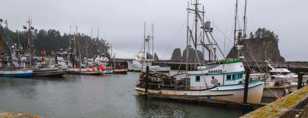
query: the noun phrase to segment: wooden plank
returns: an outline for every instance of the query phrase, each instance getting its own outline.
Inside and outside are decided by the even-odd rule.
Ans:
[[[300,105],[305,104],[307,104],[308,98],[308,86],[305,86],[305,87],[290,94],[289,95],[277,100],[274,102],[258,109],[252,112],[241,117],[242,118],[280,118],[282,117],[291,111],[295,109]]]

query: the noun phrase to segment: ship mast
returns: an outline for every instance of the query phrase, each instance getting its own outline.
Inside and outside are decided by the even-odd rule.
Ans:
[[[244,17],[243,18],[244,22],[242,23],[244,23],[243,28],[243,35],[245,39],[247,35],[247,30],[246,32],[247,28],[247,0],[245,0],[245,1],[244,5],[245,3],[244,10]]]
[[[195,39],[194,45],[197,51],[198,39],[198,19],[199,9],[198,8],[199,4],[199,0],[195,0],[195,3],[193,4],[195,9],[194,11],[195,15],[194,19],[195,23],[194,21],[195,29],[195,34],[194,39],[195,37],[194,41]]]
[[[32,39],[32,31],[34,28],[32,26],[32,21],[30,17],[27,22],[27,26],[24,26],[24,29],[27,30],[28,30],[28,38],[27,36],[28,40],[27,39],[28,46],[28,50],[30,58],[29,67],[32,68],[33,53],[33,46],[32,42],[33,44]]]
[[[195,52],[196,57],[197,55],[197,61],[200,63],[198,52],[198,45],[201,45],[204,50],[205,48],[208,52],[208,60],[211,61],[217,61],[218,59],[216,52],[217,48],[223,58],[225,58],[225,56],[222,51],[213,35],[213,29],[211,26],[211,22],[206,20],[205,19],[205,12],[204,7],[203,5],[203,9],[199,9],[199,5],[201,5],[199,2],[199,0],[194,0],[194,1],[193,5],[192,3],[193,9],[188,7],[188,14],[189,14],[191,10],[191,13],[194,14],[194,34],[192,31],[189,27],[189,16],[187,16],[187,38],[192,40],[194,44]],[[200,37],[198,37],[198,33],[200,33]],[[200,30],[197,29],[200,28]]]
[[[235,12],[234,16],[235,14],[234,21],[234,48],[237,48],[238,40],[237,33],[238,29],[237,28],[238,14],[238,0],[236,0],[235,7]]]
[[[238,14],[239,0],[236,0],[235,7],[235,11],[234,16],[235,14],[234,25],[234,47],[237,51],[237,54],[236,54],[239,59],[241,55],[241,46],[239,45],[239,41],[242,39],[246,38],[247,34],[247,7],[248,3],[247,5],[247,0],[244,1],[244,6],[243,21],[243,25],[242,29],[238,29]]]

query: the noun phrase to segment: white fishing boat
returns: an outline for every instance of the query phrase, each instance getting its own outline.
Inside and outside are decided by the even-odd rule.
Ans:
[[[272,77],[268,79],[272,80],[269,82],[274,83],[271,85],[276,86],[291,85],[291,83],[296,82],[298,77],[297,74],[291,72],[289,69],[285,68],[277,68],[273,66],[268,62],[268,66],[270,67],[270,71],[269,72],[271,76]]]
[[[146,64],[142,62],[137,60],[133,60],[132,62],[128,63],[128,70],[131,71],[136,72],[140,72],[145,71],[146,65]],[[157,65],[153,65],[150,63],[148,64],[151,71],[159,72],[163,72],[167,73],[171,71],[171,68],[169,67],[164,67]]]
[[[231,60],[226,61],[222,61],[221,63],[217,63],[199,67],[199,70],[195,71],[190,71],[186,74],[182,74],[171,76],[156,74],[153,73],[149,75],[148,85],[148,89],[146,94],[146,88],[145,75],[141,75],[140,81],[136,88],[138,94],[142,95],[147,94],[153,96],[180,99],[187,99],[191,98],[196,99],[223,101],[224,102],[241,103],[243,102],[244,90],[244,85],[245,71],[244,66],[241,61],[237,60]],[[248,89],[248,96],[247,103],[260,103],[262,98],[264,83],[260,81],[250,81]]]
[[[128,62],[128,69],[129,71],[140,72],[145,71],[146,66],[149,66],[150,71],[158,72],[162,72],[169,73],[171,70],[171,68],[167,66],[164,67],[159,65],[153,65],[153,62],[157,60],[155,60],[154,41],[154,25],[152,25],[152,31],[151,35],[147,35],[146,28],[146,22],[144,25],[144,43],[142,51],[139,51],[137,55],[136,55],[134,60],[130,62]]]

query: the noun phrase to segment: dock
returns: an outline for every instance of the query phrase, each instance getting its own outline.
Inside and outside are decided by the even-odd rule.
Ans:
[[[308,86],[306,86],[290,94],[271,103],[252,112],[245,115],[239,118],[307,118],[308,116]]]
[[[7,112],[3,112],[5,113],[0,113],[0,118],[42,118],[40,116],[31,114],[32,113],[19,113]]]

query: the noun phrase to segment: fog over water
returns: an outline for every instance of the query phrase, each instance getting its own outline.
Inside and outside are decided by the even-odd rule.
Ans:
[[[96,0],[0,0],[0,18],[7,19],[9,23],[9,27],[13,29],[21,29],[29,17],[31,17],[35,28],[40,29],[57,29],[63,32],[69,32],[69,27],[78,25],[79,31],[96,37],[96,29],[99,28],[100,36],[112,43],[117,57],[132,57],[142,48],[143,36],[143,25],[145,21],[149,24],[155,24],[156,49],[160,57],[164,59],[169,59],[173,49],[179,47],[183,48],[185,45],[186,5],[188,0]],[[248,11],[248,31],[254,31],[259,27],[263,27],[272,30],[278,34],[280,39],[279,44],[282,55],[288,60],[308,60],[308,55],[307,48],[308,42],[306,34],[306,29],[308,25],[308,17],[305,12],[308,11],[307,4],[308,0],[248,0],[249,4]],[[215,35],[223,48],[227,53],[232,45],[232,37],[234,6],[235,0],[205,0],[207,18],[212,21],[215,29]]]

